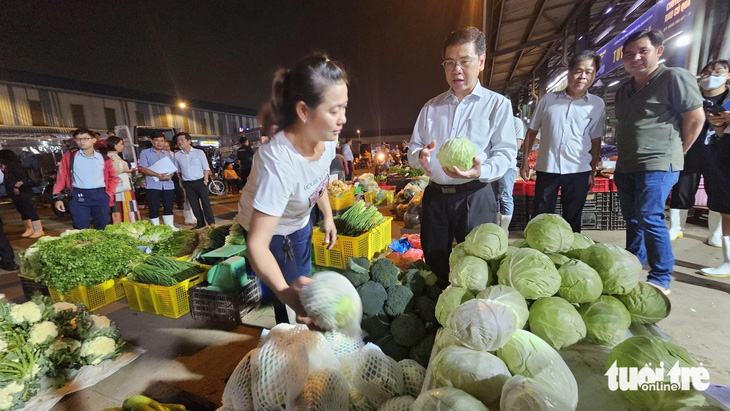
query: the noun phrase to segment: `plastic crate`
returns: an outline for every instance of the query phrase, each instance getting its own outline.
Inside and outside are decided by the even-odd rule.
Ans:
[[[621,213],[620,202],[619,197],[617,192],[611,192],[610,195],[610,211],[614,213]]]
[[[89,311],[93,311],[115,301],[122,299],[125,295],[124,288],[122,284],[125,278],[120,279],[111,279],[96,285],[88,286],[78,286],[73,288],[63,295],[49,286],[49,294],[54,301],[66,301],[75,303],[80,302],[84,303]]]
[[[610,222],[610,212],[592,211],[585,212],[585,210],[582,214],[581,223],[581,230],[608,230]]]
[[[609,179],[609,191],[614,192],[618,191],[617,190],[617,186],[616,188],[615,182],[613,178]]]
[[[386,191],[384,196],[379,203],[376,203],[375,200],[378,194],[374,192],[366,192],[364,195],[365,202],[370,204],[381,205],[388,205],[394,203],[394,198],[395,192],[391,190],[386,190],[384,189],[380,191]]]
[[[136,311],[140,311],[172,318],[178,318],[184,315],[190,311],[189,295],[188,290],[195,285],[200,283],[206,280],[207,270],[191,277],[173,286],[164,286],[134,282],[125,278],[123,281],[124,291],[127,297],[129,308]],[[202,266],[208,269],[211,266]]]
[[[399,192],[410,182],[408,178],[404,176],[398,175],[388,175],[386,181],[386,185],[390,186],[394,186],[395,192]]]
[[[516,180],[513,190],[513,195],[520,195],[535,196],[535,181],[524,181]]]
[[[347,208],[354,205],[355,188],[350,188],[338,196],[328,195],[332,210],[339,210]]]
[[[348,259],[352,257],[365,257],[369,259],[373,257],[376,253],[382,251],[387,248],[391,241],[391,235],[392,217],[385,217],[386,221],[368,232],[356,237],[338,236],[334,246],[328,251],[323,244],[324,240],[324,234],[320,229],[313,230],[312,239],[314,250],[314,260],[316,265],[323,266],[341,268],[345,268]]]
[[[601,177],[595,177],[594,180],[594,185],[592,189],[591,190],[592,193],[602,193],[611,191],[610,186],[610,181],[612,181],[607,178]]]
[[[197,320],[203,320],[207,319],[225,321],[234,321],[239,324],[243,324],[244,317],[250,312],[259,308],[262,304],[261,289],[258,278],[248,283],[242,290],[234,292],[228,292],[209,290],[206,288],[210,283],[204,282],[194,286],[190,290],[190,312],[193,318]]]
[[[621,213],[619,212],[611,212],[609,220],[609,230],[626,230],[626,224]]]
[[[23,293],[26,300],[30,300],[33,296],[40,295],[50,295],[49,288],[31,278],[18,275],[20,280]]]

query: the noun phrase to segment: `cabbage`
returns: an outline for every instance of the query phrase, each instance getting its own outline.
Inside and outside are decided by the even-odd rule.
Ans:
[[[498,399],[501,393],[503,385],[511,375],[507,367],[502,360],[490,353],[457,346],[450,346],[438,353],[433,361],[433,375],[438,386],[448,386],[460,389],[478,399],[485,404],[489,404]]]
[[[600,276],[593,268],[579,260],[571,260],[557,270],[561,277],[561,285],[558,291],[558,295],[571,303],[585,303],[595,301],[601,294],[603,290],[603,285]]]
[[[533,334],[523,330],[516,330],[512,337],[502,348],[497,351],[497,356],[504,361],[512,375],[518,374],[535,380],[546,387],[573,409],[578,405],[578,390],[576,381],[572,373],[558,352],[543,340]]]
[[[557,268],[559,268],[564,264],[571,260],[570,259],[570,258],[563,254],[559,253],[547,253],[546,255],[548,256]]]
[[[498,301],[506,305],[513,310],[516,316],[517,328],[524,328],[529,316],[529,312],[526,301],[522,295],[514,288],[504,285],[495,285],[486,288],[486,289],[478,294],[476,298],[481,299]]]
[[[466,256],[470,255],[466,248],[466,244],[463,242],[458,244],[453,248],[449,257],[449,266],[452,267],[454,266]]]
[[[437,319],[440,324],[445,326],[447,323],[448,317],[452,311],[463,303],[474,298],[474,294],[463,288],[457,287],[450,287],[443,291],[436,302],[435,312]]]
[[[570,225],[560,216],[556,214],[540,214],[532,219],[528,222],[524,231],[525,238],[530,247],[537,250],[545,253],[558,252],[564,252],[569,250],[574,240],[574,234]]]
[[[459,389],[451,387],[444,387],[427,391],[419,395],[413,404],[412,410],[425,411],[489,411],[482,402],[463,391]]]
[[[603,283],[603,294],[615,294],[619,295],[629,293],[638,283],[640,274],[642,270],[642,265],[636,257],[628,251],[613,244],[599,243],[591,246],[583,251],[580,258],[581,260],[596,270]]]
[[[507,410],[553,411],[572,409],[564,400],[554,393],[546,386],[531,378],[520,375],[514,375],[507,380],[504,384],[500,399],[500,410]]]
[[[490,260],[497,259],[504,255],[508,245],[508,237],[498,224],[486,223],[475,227],[466,237],[464,243],[468,253],[475,256],[480,257],[485,260]]]
[[[632,323],[647,324],[653,324],[665,318],[669,315],[671,308],[670,300],[661,291],[645,282],[639,282],[636,287],[626,294],[617,296],[617,297],[625,306],[630,314]]]
[[[497,273],[499,284],[511,286],[521,293],[525,299],[534,299],[553,296],[558,291],[561,284],[561,278],[557,270],[552,262],[547,256],[536,250],[528,248],[517,249],[511,256],[505,257]]]
[[[465,172],[474,166],[474,159],[477,155],[476,148],[472,142],[468,138],[462,137],[448,139],[442,146],[436,156],[442,166],[452,171],[454,166]]]
[[[529,248],[529,245],[525,239],[516,239],[512,244],[513,247],[520,248]]]
[[[472,292],[478,292],[484,290],[490,282],[490,271],[488,263],[481,258],[472,256],[465,256],[459,261],[457,261],[455,265],[451,266],[449,274],[449,281],[454,286],[465,288]]]
[[[582,251],[595,243],[592,239],[580,233],[574,233],[574,239],[570,249],[565,252],[565,255],[573,259],[579,259]]]
[[[557,297],[541,298],[534,302],[530,308],[529,319],[529,323],[530,331],[547,342],[553,347],[558,350],[576,343],[585,337],[586,333],[586,327],[580,315],[573,305],[561,298]]]
[[[464,303],[452,311],[448,318],[447,327],[453,331],[455,339],[468,348],[485,351],[493,351],[501,347],[512,335],[516,329],[517,320],[514,311],[505,304],[497,301],[474,299]]]
[[[613,345],[625,339],[627,331],[631,323],[630,315],[623,303],[614,297],[606,295],[603,295],[593,302],[581,305],[579,312],[585,324],[588,337],[598,344],[605,345]]]
[[[316,325],[324,330],[337,330],[351,336],[359,335],[363,312],[361,299],[357,291],[347,278],[336,272],[324,271],[313,274],[311,283],[303,286],[300,292],[300,298],[302,305],[307,313],[312,319]]]
[[[462,346],[456,339],[452,330],[448,328],[442,328],[437,334],[435,340],[435,344],[441,349],[454,345],[458,346]]]
[[[614,378],[609,375],[610,369],[615,361],[617,367],[635,367],[641,370],[647,363],[652,370],[663,367],[665,382],[670,382],[669,370],[678,362],[680,367],[695,367],[696,365],[689,355],[680,346],[656,336],[643,335],[631,337],[614,347],[609,354],[607,366],[609,379]],[[703,395],[694,389],[689,390],[669,391],[636,391],[626,390],[621,393],[634,404],[653,410],[672,410],[684,407],[701,406],[706,405],[706,401]]]

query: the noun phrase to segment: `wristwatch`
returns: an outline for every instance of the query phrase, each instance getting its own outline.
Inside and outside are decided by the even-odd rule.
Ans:
[[[66,198],[66,194],[62,193],[53,194],[53,196],[52,197],[54,201],[62,201]]]

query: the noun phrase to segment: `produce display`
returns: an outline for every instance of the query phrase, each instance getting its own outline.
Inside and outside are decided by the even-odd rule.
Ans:
[[[63,385],[68,379],[68,372],[86,365],[96,365],[107,359],[117,358],[122,352],[125,346],[115,325],[107,317],[90,314],[82,303],[53,302],[49,297],[35,297],[30,301],[20,304],[0,304],[0,410],[15,410],[23,407],[26,402],[38,393],[42,377],[53,378],[55,384]]]
[[[344,213],[334,217],[334,222],[337,229],[337,234],[343,236],[356,237],[365,233],[380,225],[386,221],[385,217],[378,211],[377,207],[371,206],[367,206],[364,201],[358,201]]]
[[[404,162],[401,166],[396,166],[388,168],[388,174],[394,174],[406,177],[419,177],[424,175],[426,173],[422,169],[412,168],[409,166],[408,162]]]
[[[630,323],[652,324],[666,317],[670,310],[669,300],[657,289],[638,281],[641,266],[635,256],[609,244],[598,244],[565,230],[567,223],[558,215],[546,215],[525,228],[526,241],[519,248],[507,245],[495,223],[478,226],[454,249],[450,258],[450,286],[441,294],[435,308],[436,318],[443,327],[435,340],[440,353],[433,359],[433,377],[437,386],[456,388],[476,399],[490,409],[573,409],[578,405],[578,386],[575,378],[557,350],[569,347],[583,340],[614,347],[611,355],[624,344],[630,344],[636,337],[626,339]],[[658,355],[651,358],[635,346],[631,366],[640,367],[649,362],[675,363]],[[672,404],[694,405],[698,397],[690,395],[686,402],[681,398]],[[646,407],[650,399],[639,400],[628,394],[628,400]],[[666,409],[670,404],[656,401]]]
[[[393,205],[393,209],[398,219],[404,219],[405,214],[409,209],[409,204],[418,194],[423,192],[423,190],[428,183],[428,177],[423,176],[416,182],[409,183],[400,191],[396,194]],[[421,203],[422,197],[420,197],[416,200]],[[413,210],[417,212],[417,209]]]
[[[140,283],[151,284],[163,286],[174,286],[182,281],[200,273],[204,270],[200,265],[192,263],[154,255],[148,255],[130,264],[127,276],[132,281]]]
[[[312,277],[312,282],[303,286],[300,292],[300,299],[304,309],[317,326],[324,330],[331,331],[339,331],[351,336],[360,336],[360,323],[362,319],[362,304],[355,288],[347,279],[338,273],[325,271],[316,273]]]
[[[411,360],[398,361],[385,355],[376,345],[332,331],[323,333],[309,330],[305,325],[278,324],[264,337],[262,346],[251,351],[241,360],[229,379],[224,391],[222,411],[257,409],[328,410],[358,409],[362,410],[393,409],[397,406],[408,406],[420,392],[425,375],[425,368]]]
[[[343,194],[343,193],[351,188],[349,185],[338,179],[330,181],[327,187],[328,194],[331,196],[338,196]]]

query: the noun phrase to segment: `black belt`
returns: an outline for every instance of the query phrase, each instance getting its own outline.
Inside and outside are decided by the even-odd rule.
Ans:
[[[190,183],[202,182],[205,179],[201,178],[200,179],[192,180],[183,180],[183,182]]]
[[[467,183],[456,185],[441,185],[433,182],[429,182],[429,185],[444,194],[454,194],[467,191],[474,191],[485,187],[489,184],[478,180],[474,180]]]

